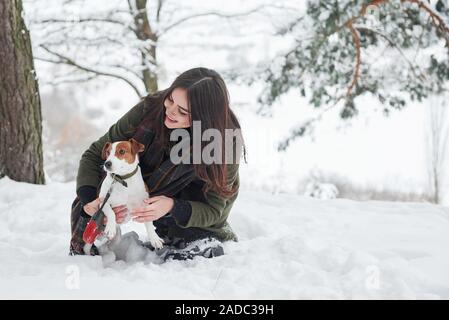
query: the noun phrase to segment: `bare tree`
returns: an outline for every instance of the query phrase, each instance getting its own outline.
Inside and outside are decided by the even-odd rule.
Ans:
[[[133,89],[139,97],[158,90],[158,75],[160,71],[157,54],[160,39],[167,36],[171,31],[190,21],[206,17],[215,17],[219,19],[231,19],[248,16],[255,13],[262,12],[266,8],[277,8],[264,4],[242,12],[225,13],[217,11],[187,12],[181,17],[177,14],[182,3],[163,0],[143,0],[107,1],[107,7],[102,10],[95,10],[95,6],[86,6],[85,12],[75,14],[70,12],[79,10],[78,0],[67,0],[61,8],[62,12],[58,13],[58,17],[54,15],[46,16],[35,14],[30,21],[39,37],[38,50],[35,58],[42,61],[67,66],[62,76],[54,76],[53,85],[68,82],[81,82],[103,76],[122,80]],[[39,6],[39,3],[30,3],[30,6]],[[60,15],[65,15],[63,19],[59,18]]]
[[[40,184],[45,184],[43,166],[42,141],[42,121],[39,91],[34,68],[30,36],[22,17],[22,0],[0,1],[0,117],[0,177],[7,175],[14,180]]]
[[[428,149],[426,153],[428,157],[428,174],[430,187],[434,202],[440,205],[444,199],[444,195],[445,191],[444,184],[446,178],[445,165],[447,161],[448,135],[449,135],[447,122],[448,122],[447,101],[440,96],[436,96],[431,98],[428,106],[426,110],[426,120],[427,147]]]
[[[157,67],[156,52],[157,42],[159,35],[154,32],[150,24],[147,12],[147,0],[128,0],[129,10],[134,19],[134,26],[133,31],[138,39],[144,43],[140,51],[141,55],[142,78],[146,91],[150,93],[152,92],[156,92],[158,88],[157,81],[157,74],[153,72],[151,67],[147,67],[148,63]],[[160,11],[164,0],[157,0],[157,21],[160,17]]]

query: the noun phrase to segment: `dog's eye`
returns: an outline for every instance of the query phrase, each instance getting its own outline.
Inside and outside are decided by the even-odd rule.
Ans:
[[[124,155],[125,153],[125,149],[124,151],[123,149],[119,151],[120,156],[121,155]]]

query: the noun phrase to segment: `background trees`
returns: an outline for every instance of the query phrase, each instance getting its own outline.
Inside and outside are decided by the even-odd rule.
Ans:
[[[165,70],[159,63],[158,50],[161,39],[166,39],[171,47],[176,48],[181,52],[185,49],[184,39],[169,38],[173,29],[181,28],[188,22],[207,17],[215,17],[217,23],[227,19],[239,19],[277,6],[264,4],[236,12],[225,13],[221,9],[193,11],[189,8],[189,2],[158,0],[123,0],[102,1],[88,5],[78,0],[67,0],[62,7],[59,1],[54,4],[53,10],[47,10],[38,3],[29,3],[38,10],[30,18],[30,22],[38,38],[36,59],[58,65],[66,66],[59,69],[51,81],[55,84],[74,82],[83,82],[100,77],[106,77],[118,79],[130,86],[139,97],[158,90],[158,80]],[[209,41],[205,41],[202,46],[207,46]]]

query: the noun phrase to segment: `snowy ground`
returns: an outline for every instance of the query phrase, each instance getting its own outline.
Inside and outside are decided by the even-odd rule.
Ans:
[[[225,244],[226,255],[213,259],[198,258],[188,262],[172,261],[162,265],[137,263],[131,265],[118,262],[104,269],[100,257],[68,257],[70,205],[74,194],[75,183],[51,183],[45,187],[15,182],[5,178],[0,180],[0,210],[3,220],[0,226],[0,298],[78,298],[213,299],[245,298],[262,299],[299,299],[310,298],[351,299],[355,298],[379,299],[449,298],[449,208],[419,203],[361,202],[346,200],[314,200],[291,194],[273,194],[243,190],[231,214],[231,224],[240,237],[240,242]]]

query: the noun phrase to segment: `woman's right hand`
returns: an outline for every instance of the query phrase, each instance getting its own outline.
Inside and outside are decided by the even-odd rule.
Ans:
[[[98,197],[98,198],[89,203],[85,204],[83,208],[86,213],[91,216],[97,212],[99,208],[100,204],[103,199],[103,198]]]
[[[118,224],[122,224],[124,221],[128,213],[128,209],[126,205],[122,205],[114,207],[112,209],[114,212],[116,216],[116,221]]]
[[[128,213],[128,210],[126,205],[121,205],[112,208],[116,216],[116,222],[119,224],[123,223]],[[91,216],[97,212],[103,199],[99,197],[93,201],[85,205],[83,208],[86,213]],[[107,220],[105,217],[105,222],[106,224]]]

